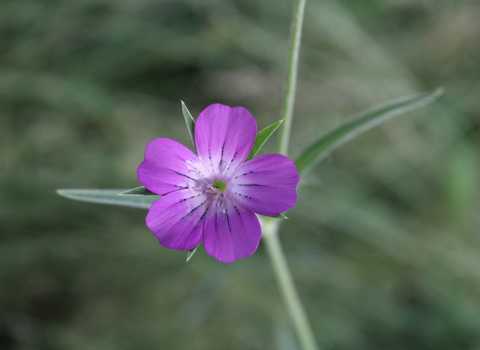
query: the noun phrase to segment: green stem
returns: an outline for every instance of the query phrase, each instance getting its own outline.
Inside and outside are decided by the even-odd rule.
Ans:
[[[281,132],[279,148],[279,153],[287,156],[289,143],[293,113],[295,98],[298,67],[298,60],[299,56],[302,30],[305,6],[306,0],[296,0],[294,8],[294,16],[292,25],[288,60],[287,71],[286,86],[282,114],[282,118],[284,121]]]
[[[278,237],[279,226],[281,220],[266,218],[262,220],[263,233],[262,237],[266,244],[268,253],[271,260],[283,299],[293,326],[301,346],[303,350],[317,350],[316,342],[305,312],[297,292],[289,269]],[[293,21],[292,25],[288,60],[286,85],[282,117],[284,121],[282,127],[279,146],[279,154],[288,155],[288,149],[292,123],[295,98],[301,37],[306,0],[295,0]]]
[[[279,226],[281,220],[266,218],[262,218],[262,223],[263,233],[262,238],[266,245],[275,273],[287,310],[289,316],[301,346],[302,350],[318,350],[315,339],[305,312],[298,295],[278,237]]]

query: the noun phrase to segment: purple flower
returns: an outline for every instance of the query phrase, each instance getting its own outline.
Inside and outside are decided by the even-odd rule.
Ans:
[[[222,262],[228,263],[253,254],[257,248],[261,237],[260,223],[255,213],[267,216],[275,216],[293,207],[297,199],[296,188],[299,176],[293,161],[283,155],[273,154],[260,156],[245,162],[252,148],[257,132],[257,124],[250,112],[242,107],[229,107],[217,103],[206,108],[199,116],[195,125],[195,143],[199,156],[175,140],[160,138],[152,141],[146,146],[145,159],[140,165],[137,172],[139,180],[148,190],[163,196],[151,206],[145,222],[162,246],[176,250],[191,250],[203,240],[206,252]]]

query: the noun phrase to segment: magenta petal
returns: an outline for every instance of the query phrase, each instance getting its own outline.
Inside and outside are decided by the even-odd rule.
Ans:
[[[145,159],[140,165],[137,171],[137,175],[140,182],[149,190],[157,194],[164,195],[170,192],[194,185],[194,178],[198,177],[193,167],[201,168],[206,171],[196,155],[186,147],[174,140],[164,138],[160,138],[152,141],[147,145],[145,153]]]
[[[296,186],[299,180],[298,172],[292,160],[282,155],[276,154],[268,154],[252,159],[242,165],[233,175],[233,187],[231,191],[237,203],[245,208],[262,215],[273,216],[280,214],[293,207],[297,200]]]
[[[225,263],[231,263],[237,259],[250,256],[257,250],[261,236],[261,230],[259,222],[254,213],[239,206],[235,206],[230,200],[225,206],[224,211],[216,210],[211,210],[205,219],[204,230],[204,245],[208,254]]]
[[[242,107],[230,107],[219,104],[213,104],[201,112],[196,122],[195,129],[195,142],[199,157],[206,165],[211,167],[212,171],[225,174],[231,174],[247,157],[253,145],[256,136],[257,128],[256,121],[249,111]]]
[[[162,246],[175,250],[188,250],[193,248],[201,242],[203,229],[203,218],[208,208],[208,202],[206,196],[202,195],[194,195],[188,190],[181,190],[169,194],[156,201],[149,210],[146,220],[146,224],[158,240]]]

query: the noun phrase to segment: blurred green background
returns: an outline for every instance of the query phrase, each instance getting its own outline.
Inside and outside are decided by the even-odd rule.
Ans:
[[[192,0],[1,0],[0,5],[0,344],[1,350],[60,349],[296,349],[295,339],[285,314],[264,246],[252,257],[223,265],[200,249],[189,263],[185,263],[186,254],[162,248],[143,223],[147,211],[70,201],[55,194],[56,188],[131,188],[139,185],[135,175],[147,142],[161,136],[190,144],[181,113],[180,99],[185,101],[194,116],[213,102],[249,108],[262,128],[280,118],[292,1]],[[292,143],[292,155],[350,115],[387,99],[444,86],[447,92],[438,102],[369,131],[332,154],[303,180],[298,205],[289,213],[280,235],[300,293],[322,349],[469,349],[480,350],[480,154],[480,2],[472,0],[310,0],[307,4]],[[265,152],[275,152],[275,138],[266,145]]]

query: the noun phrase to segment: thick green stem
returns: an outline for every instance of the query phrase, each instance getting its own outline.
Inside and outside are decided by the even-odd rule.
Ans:
[[[281,220],[277,219],[263,218],[262,223],[263,233],[262,237],[266,245],[269,256],[271,260],[283,299],[288,313],[302,349],[305,350],[318,350],[314,336],[309,323],[304,309],[302,305],[297,292],[289,269],[278,237],[279,224]]]
[[[294,7],[294,15],[292,25],[288,60],[287,71],[286,85],[282,115],[283,122],[280,139],[279,150],[279,154],[287,155],[288,151],[291,128],[295,98],[298,67],[298,63],[304,14],[306,0],[296,0]]]

